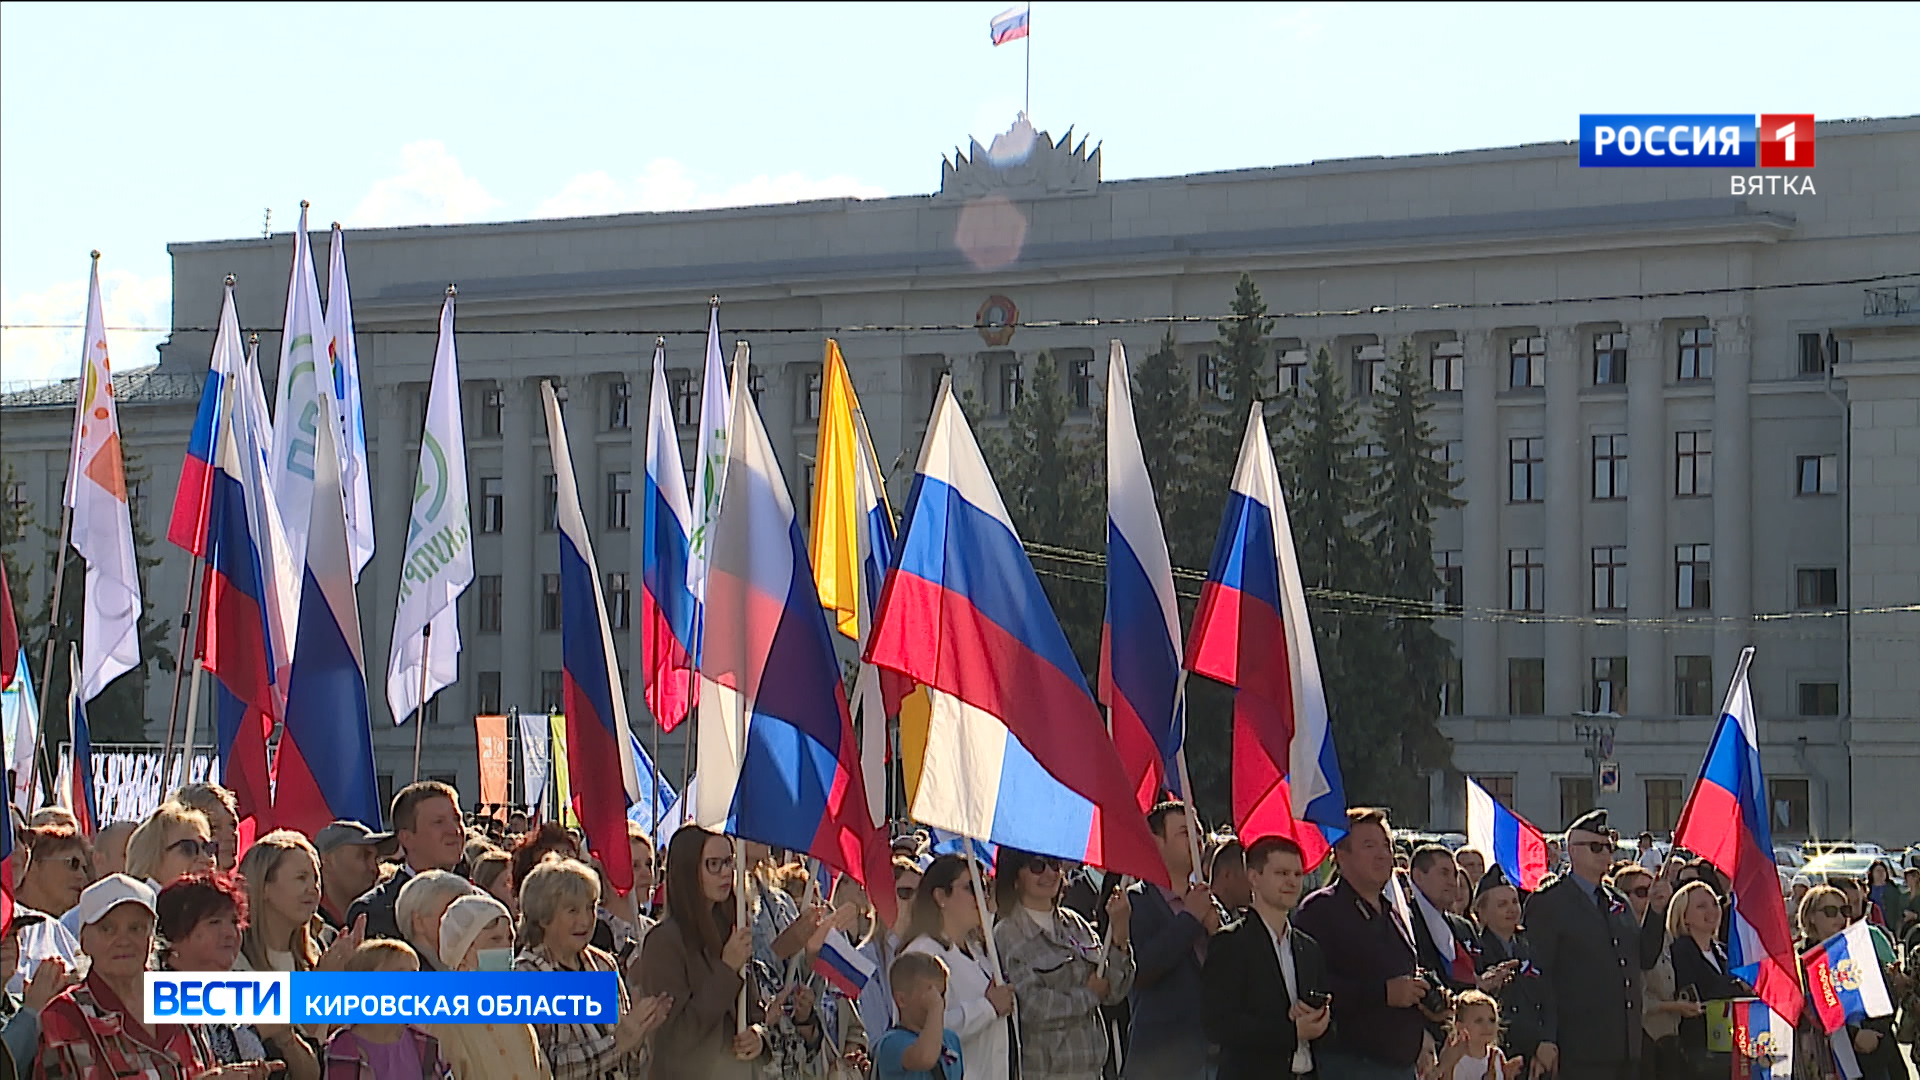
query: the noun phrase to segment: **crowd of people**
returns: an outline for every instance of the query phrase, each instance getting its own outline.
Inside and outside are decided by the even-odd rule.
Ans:
[[[808,860],[685,825],[659,858],[641,824],[628,830],[636,887],[621,896],[575,830],[523,817],[464,814],[453,787],[420,781],[393,796],[387,833],[342,820],[310,836],[283,830],[244,840],[231,793],[208,783],[182,788],[143,821],[108,824],[86,837],[58,807],[16,822],[13,914],[0,933],[0,1076],[394,1080],[937,1078],[941,1080],[1228,1080],[1308,1076],[1328,1080],[1509,1080],[1539,1077],[1680,1080],[1728,1075],[1732,1064],[1707,1033],[1713,1003],[1752,994],[1731,971],[1725,940],[1727,886],[1707,862],[1661,856],[1643,836],[1639,859],[1620,859],[1603,810],[1573,822],[1551,879],[1529,896],[1482,852],[1396,842],[1384,811],[1356,808],[1326,867],[1310,868],[1292,839],[1194,835],[1198,819],[1177,801],[1147,815],[1173,888],[1002,846],[992,857],[935,851],[920,831],[895,838],[891,882],[898,915],[889,925],[856,882],[819,873]],[[146,971],[593,971],[618,973],[619,1010],[604,1022],[185,1026],[144,1022],[141,984]],[[1790,913],[1806,947],[1866,920],[1901,1013],[1842,1031],[1865,1080],[1905,1077],[1901,1045],[1920,1021],[1901,941],[1920,937],[1920,875],[1882,866],[1866,878],[1796,886]],[[1796,1040],[1795,1076],[1823,1080],[1843,1075],[1817,1022],[1806,1019]],[[870,976],[854,993],[828,975],[828,950],[850,949]]]

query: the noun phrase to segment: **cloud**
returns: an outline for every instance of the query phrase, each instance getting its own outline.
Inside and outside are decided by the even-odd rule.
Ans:
[[[575,217],[646,211],[667,211],[782,204],[836,197],[877,198],[885,196],[885,190],[844,174],[812,179],[796,171],[777,175],[761,174],[729,186],[717,186],[710,177],[698,176],[677,160],[656,157],[631,181],[623,182],[602,170],[576,175],[556,195],[540,203],[533,212],[536,218]]]
[[[343,223],[355,228],[420,225],[455,224],[477,220],[503,203],[487,192],[478,180],[466,174],[457,160],[439,140],[428,140],[406,144],[400,151],[400,173],[375,180],[367,194]]]
[[[40,291],[23,293],[0,292],[0,320],[10,328],[0,331],[0,384],[34,383],[73,376],[80,370],[80,329],[11,328],[17,324],[77,326],[84,324],[88,281],[83,277],[61,282]],[[168,276],[142,277],[126,270],[104,270],[101,275],[102,305],[108,327],[125,326],[168,327],[171,320],[171,281]],[[110,359],[117,371],[149,366],[157,361],[156,346],[168,336],[166,331],[139,333],[109,330]]]

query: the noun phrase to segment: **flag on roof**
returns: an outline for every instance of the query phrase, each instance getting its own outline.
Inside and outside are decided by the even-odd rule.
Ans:
[[[65,499],[72,511],[70,543],[86,563],[81,660],[81,701],[91,701],[115,678],[141,664],[138,625],[143,605],[101,299],[96,256],[91,269],[83,345],[82,375],[76,391],[75,423]]]
[[[1548,872],[1544,835],[1538,828],[1494,799],[1492,795],[1472,778],[1467,777],[1467,846],[1484,853],[1489,864],[1499,866],[1518,889],[1530,892],[1536,890]]]
[[[673,731],[689,714],[693,705],[697,602],[689,583],[690,537],[693,526],[686,481],[664,367],[664,341],[656,342],[649,404],[646,465],[643,493],[643,544],[640,611],[643,694],[648,709],[662,733]]]
[[[919,461],[900,544],[876,613],[866,659],[924,685],[932,702],[923,769],[911,811],[915,820],[975,838],[1079,862],[1165,884],[1169,877],[1077,660],[1041,587],[948,380],[942,383]]]
[[[1028,37],[1029,30],[1030,8],[1026,5],[1005,10],[990,21],[990,35],[993,46],[997,46]]]

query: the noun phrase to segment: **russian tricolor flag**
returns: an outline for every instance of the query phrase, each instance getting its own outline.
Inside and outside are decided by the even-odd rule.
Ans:
[[[643,509],[644,521],[640,608],[643,686],[646,704],[661,732],[671,732],[691,711],[694,700],[694,642],[697,602],[687,582],[692,518],[684,470],[664,370],[664,341],[656,342],[651,390]]]
[[[876,887],[892,880],[886,833],[870,818],[859,754],[832,632],[819,598],[799,520],[751,393],[734,394],[720,494],[708,555],[699,673],[698,776],[695,821],[703,827],[812,855],[863,884],[884,920],[892,921],[896,910],[891,890]],[[744,386],[746,355],[736,352],[733,385]]]
[[[1484,853],[1490,864],[1499,866],[1518,889],[1527,892],[1536,890],[1548,872],[1545,840],[1541,831],[1531,823],[1506,808],[1472,778],[1467,777],[1467,828],[1468,846]]]
[[[921,778],[914,797],[913,817],[928,825],[1165,884],[1168,874],[1080,667],[1036,577],[948,380],[943,381],[911,491],[907,521],[876,615],[866,659],[927,687],[931,706]]]
[[[1762,999],[1790,1025],[1797,1022],[1803,1002],[1792,935],[1773,859],[1766,784],[1762,773],[1754,709],[1746,675],[1754,650],[1750,647],[1743,651],[1703,766],[1675,830],[1674,843],[1703,857],[1732,882],[1728,949],[1734,974],[1747,979]]]
[[[206,377],[178,482],[167,534],[168,541],[197,557],[206,555],[216,453],[226,388],[231,385],[233,371],[221,369],[226,350],[216,348]],[[230,304],[232,287],[229,283],[228,294]]]
[[[1259,401],[1251,409],[1220,532],[1188,640],[1187,669],[1236,687],[1232,744],[1234,821],[1239,835],[1247,844],[1265,835],[1287,836],[1299,843],[1311,868],[1345,832],[1345,796],[1282,488]]]
[[[990,35],[993,46],[997,46],[1028,37],[1029,30],[1030,8],[1024,5],[1020,7],[1009,9],[994,17],[990,24]]]
[[[1100,660],[1099,689],[1101,702],[1108,707],[1113,740],[1142,812],[1150,809],[1166,789],[1178,786],[1176,759],[1184,738],[1179,617],[1169,552],[1133,416],[1128,365],[1121,341],[1111,341],[1107,381],[1107,471],[1109,494],[1106,601]]]
[[[1809,997],[1825,1031],[1832,1035],[1848,1024],[1893,1014],[1894,1006],[1879,965],[1869,925],[1864,922],[1858,922],[1805,953],[1803,959]]]
[[[1769,1008],[1765,1001],[1753,999],[1737,999],[1728,1003],[1731,1017],[1734,1052],[1732,1064],[1733,1076],[1738,1080],[1791,1080],[1794,1074],[1794,1022],[1784,1018]]]
[[[877,974],[877,965],[860,952],[840,929],[829,929],[814,967],[828,982],[850,1000],[857,1000],[866,986]]]

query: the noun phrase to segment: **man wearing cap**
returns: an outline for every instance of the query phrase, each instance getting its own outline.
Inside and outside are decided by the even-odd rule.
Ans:
[[[1541,976],[1538,987],[1544,1031],[1534,1059],[1535,1072],[1557,1068],[1560,1080],[1625,1080],[1637,1074],[1641,1045],[1642,974],[1639,943],[1640,927],[1635,924],[1627,897],[1603,882],[1613,858],[1615,838],[1602,808],[1579,817],[1569,828],[1567,840],[1568,873],[1534,894],[1525,908],[1525,924]]]
[[[419,871],[434,869],[454,871],[461,863],[466,836],[456,790],[437,781],[418,781],[403,788],[394,797],[389,818],[405,861],[398,871],[355,901],[346,914],[348,924],[366,916],[365,938],[405,939],[396,920],[395,907],[401,888]]]
[[[376,833],[358,821],[337,820],[324,827],[314,838],[314,844],[321,860],[321,899],[319,915],[336,930],[345,929],[347,911],[354,901],[373,887],[377,879],[380,856],[397,848],[392,832]]]

